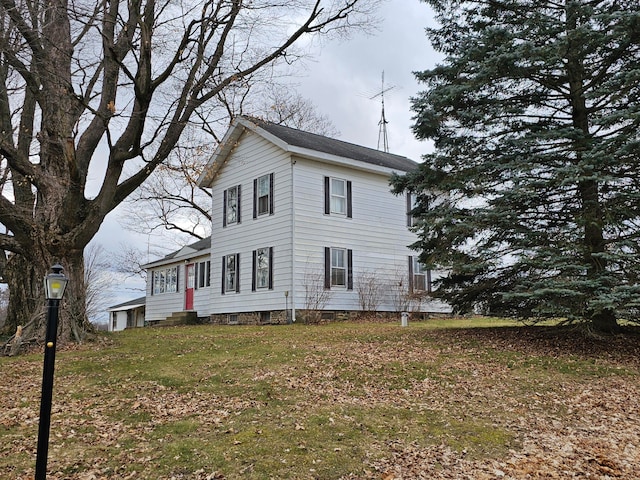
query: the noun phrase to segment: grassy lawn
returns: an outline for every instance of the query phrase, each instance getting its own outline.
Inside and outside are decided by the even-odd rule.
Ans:
[[[411,321],[408,328],[386,323],[339,323],[317,326],[302,325],[251,327],[204,326],[129,330],[115,334],[104,334],[100,343],[57,352],[48,471],[51,479],[270,479],[409,478],[433,478],[456,471],[474,478],[520,478],[561,460],[570,479],[577,473],[603,474],[608,468],[624,479],[640,465],[640,404],[638,337],[602,341],[551,333],[539,327],[522,329],[497,319]],[[0,358],[0,479],[33,479],[43,357],[39,353],[17,358]],[[589,444],[589,429],[595,428],[598,433],[598,444]],[[619,442],[636,446],[622,451]]]

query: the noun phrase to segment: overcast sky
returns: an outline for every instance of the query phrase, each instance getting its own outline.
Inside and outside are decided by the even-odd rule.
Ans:
[[[385,111],[389,149],[391,153],[403,155],[416,161],[432,147],[427,143],[417,141],[411,133],[412,115],[410,108],[410,98],[420,91],[421,87],[416,81],[413,72],[433,68],[440,57],[432,51],[425,34],[425,27],[433,25],[432,14],[427,5],[417,0],[389,0],[381,5],[379,30],[370,35],[360,34],[353,35],[348,39],[325,42],[312,60],[306,62],[307,68],[296,81],[299,93],[314,103],[320,113],[328,117],[339,132],[341,140],[377,149],[381,114],[381,100],[379,96],[371,99],[382,90],[382,71],[385,76]],[[147,249],[147,236],[138,236],[123,229],[118,222],[119,211],[117,209],[107,217],[94,241],[109,251],[116,251],[122,243],[136,244],[140,249]],[[114,305],[143,295],[144,284],[138,279],[120,279],[121,284],[115,289],[109,305]]]

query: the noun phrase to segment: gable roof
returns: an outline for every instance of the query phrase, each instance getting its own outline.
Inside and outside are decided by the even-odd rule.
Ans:
[[[204,251],[210,249],[211,245],[211,236],[207,237],[185,246],[175,251],[168,254],[160,259],[153,261],[142,266],[143,268],[147,268],[168,263],[173,260],[179,258],[192,256],[204,253]]]
[[[305,157],[317,160],[339,163],[348,162],[353,165],[354,161],[362,166],[368,165],[372,168],[393,171],[409,172],[415,170],[419,164],[403,156],[397,155],[289,127],[251,117],[239,116],[234,119],[230,128],[209,161],[198,181],[201,186],[210,186],[217,172],[222,166],[224,162],[235,146],[242,133],[248,130],[252,131],[286,151]]]

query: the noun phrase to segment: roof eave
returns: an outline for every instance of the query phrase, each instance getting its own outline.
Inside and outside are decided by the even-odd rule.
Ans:
[[[179,255],[169,258],[164,258],[142,265],[141,268],[146,269],[157,267],[159,266],[177,263],[182,263],[186,261],[204,256],[210,255],[212,249],[208,248],[207,249],[197,250],[193,250],[190,252],[184,252]]]
[[[313,160],[336,165],[347,166],[350,168],[384,175],[390,175],[396,171],[407,172],[403,169],[395,169],[370,163],[363,161],[322,152],[306,148],[288,145],[287,151],[294,155]]]

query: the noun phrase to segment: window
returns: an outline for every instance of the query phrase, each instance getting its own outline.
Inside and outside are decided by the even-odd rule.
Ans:
[[[330,212],[340,214],[346,214],[346,183],[344,180],[336,179],[332,178],[330,186]]]
[[[239,275],[239,270],[240,254],[230,254],[232,255],[227,255],[222,258],[222,294],[230,292],[240,292]]]
[[[223,196],[223,226],[225,227],[231,224],[240,223],[241,219],[241,211],[240,207],[241,203],[241,185],[237,185],[224,191]]]
[[[198,265],[198,281],[197,285],[199,288],[208,287],[210,286],[210,260],[205,262],[200,262]]]
[[[265,288],[272,289],[273,287],[273,247],[269,247],[267,248],[263,248],[253,251],[253,272],[252,291]]]
[[[273,213],[273,197],[274,175],[273,173],[264,175],[254,180],[254,199],[253,218],[257,218],[259,216],[267,214],[272,215]]]
[[[416,193],[408,192],[406,194],[406,210],[407,226],[409,227],[416,226],[418,221],[418,217],[412,215],[412,210],[416,208],[418,204],[418,198]],[[427,201],[424,198],[423,201]]]
[[[409,256],[409,288],[411,293],[416,292],[422,292],[431,293],[432,289],[431,282],[431,271],[424,266],[419,260],[417,256]]]
[[[152,294],[174,293],[178,291],[178,266],[163,268],[152,272]]]
[[[353,290],[352,259],[352,250],[341,248],[333,248],[325,247],[325,288],[340,287],[345,287],[349,290]]]
[[[352,216],[352,185],[351,181],[329,177],[324,177],[324,195],[325,199],[324,212],[326,214],[344,215],[350,219]]]

